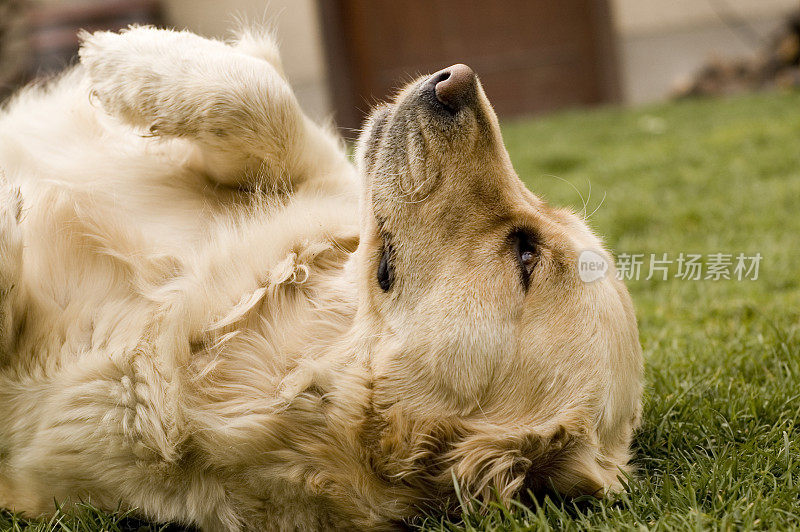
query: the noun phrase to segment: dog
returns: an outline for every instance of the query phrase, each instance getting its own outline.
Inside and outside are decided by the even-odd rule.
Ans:
[[[521,184],[504,147],[496,117],[474,72],[459,64],[414,81],[371,114],[358,141],[354,165],[338,137],[303,114],[283,72],[274,40],[258,31],[243,31],[234,42],[212,41],[190,33],[135,26],[125,32],[83,33],[79,64],[49,83],[24,89],[5,106],[0,125],[0,507],[34,517],[49,513],[55,505],[86,501],[104,509],[134,509],[151,520],[186,523],[204,530],[390,529],[423,513],[459,511],[459,496],[480,505],[511,498],[525,490],[604,496],[620,491],[629,467],[631,437],[641,418],[642,361],[634,310],[625,286],[612,275],[583,283],[576,264],[583,249],[613,261],[597,236],[571,211],[551,207]]]

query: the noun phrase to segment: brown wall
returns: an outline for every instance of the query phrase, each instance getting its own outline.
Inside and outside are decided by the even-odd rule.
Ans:
[[[603,0],[507,0],[492,2],[452,0],[321,0],[320,5],[337,124],[347,128],[357,128],[363,116],[375,101],[388,97],[397,86],[420,74],[433,72],[456,62],[467,63],[477,72],[494,106],[501,116],[535,113],[566,107],[618,100],[618,80],[611,19],[607,2]]]

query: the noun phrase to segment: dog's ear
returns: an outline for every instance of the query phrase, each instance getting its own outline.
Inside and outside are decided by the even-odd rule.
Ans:
[[[505,425],[447,417],[424,419],[384,412],[367,432],[372,435],[364,437],[374,443],[375,456],[372,463],[381,477],[391,480],[396,486],[403,485],[417,494],[428,493],[437,490],[443,495],[452,492],[454,477],[464,497],[485,504],[496,499],[506,502],[526,487],[535,493],[551,489],[568,496],[589,495],[601,496],[621,488],[619,477],[624,474],[613,464],[618,463],[604,457],[591,430],[558,418],[544,424],[531,426]]]
[[[532,427],[513,427],[483,423],[470,430],[468,435],[454,446],[447,457],[463,493],[485,503],[498,497],[506,502],[523,488],[528,488],[534,491],[553,489],[564,495],[577,495],[586,494],[601,496],[609,489],[620,486],[616,476],[621,473],[604,467],[603,460],[585,431],[570,430],[563,425],[555,423]]]

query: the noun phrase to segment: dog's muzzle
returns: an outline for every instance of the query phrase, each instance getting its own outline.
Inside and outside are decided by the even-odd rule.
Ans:
[[[443,110],[453,115],[465,107],[475,105],[477,98],[477,77],[471,68],[463,64],[456,64],[435,73],[421,83],[420,87],[421,97],[435,110],[439,111]]]

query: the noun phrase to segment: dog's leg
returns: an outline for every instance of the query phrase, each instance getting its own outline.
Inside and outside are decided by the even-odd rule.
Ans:
[[[136,27],[122,33],[99,32],[82,36],[81,61],[87,69],[95,94],[107,111],[158,136],[186,138],[195,142],[203,154],[203,169],[210,177],[224,184],[238,186],[257,184],[293,190],[329,170],[326,166],[338,164],[345,158],[339,146],[332,146],[330,137],[303,114],[288,82],[284,79],[274,43],[247,33],[233,46],[189,33],[142,27]]]
[[[19,225],[22,215],[23,201],[18,189],[14,188],[8,183],[0,169],[0,364],[9,356],[13,345],[16,329],[16,309],[19,304],[19,278],[22,260],[22,233]]]

